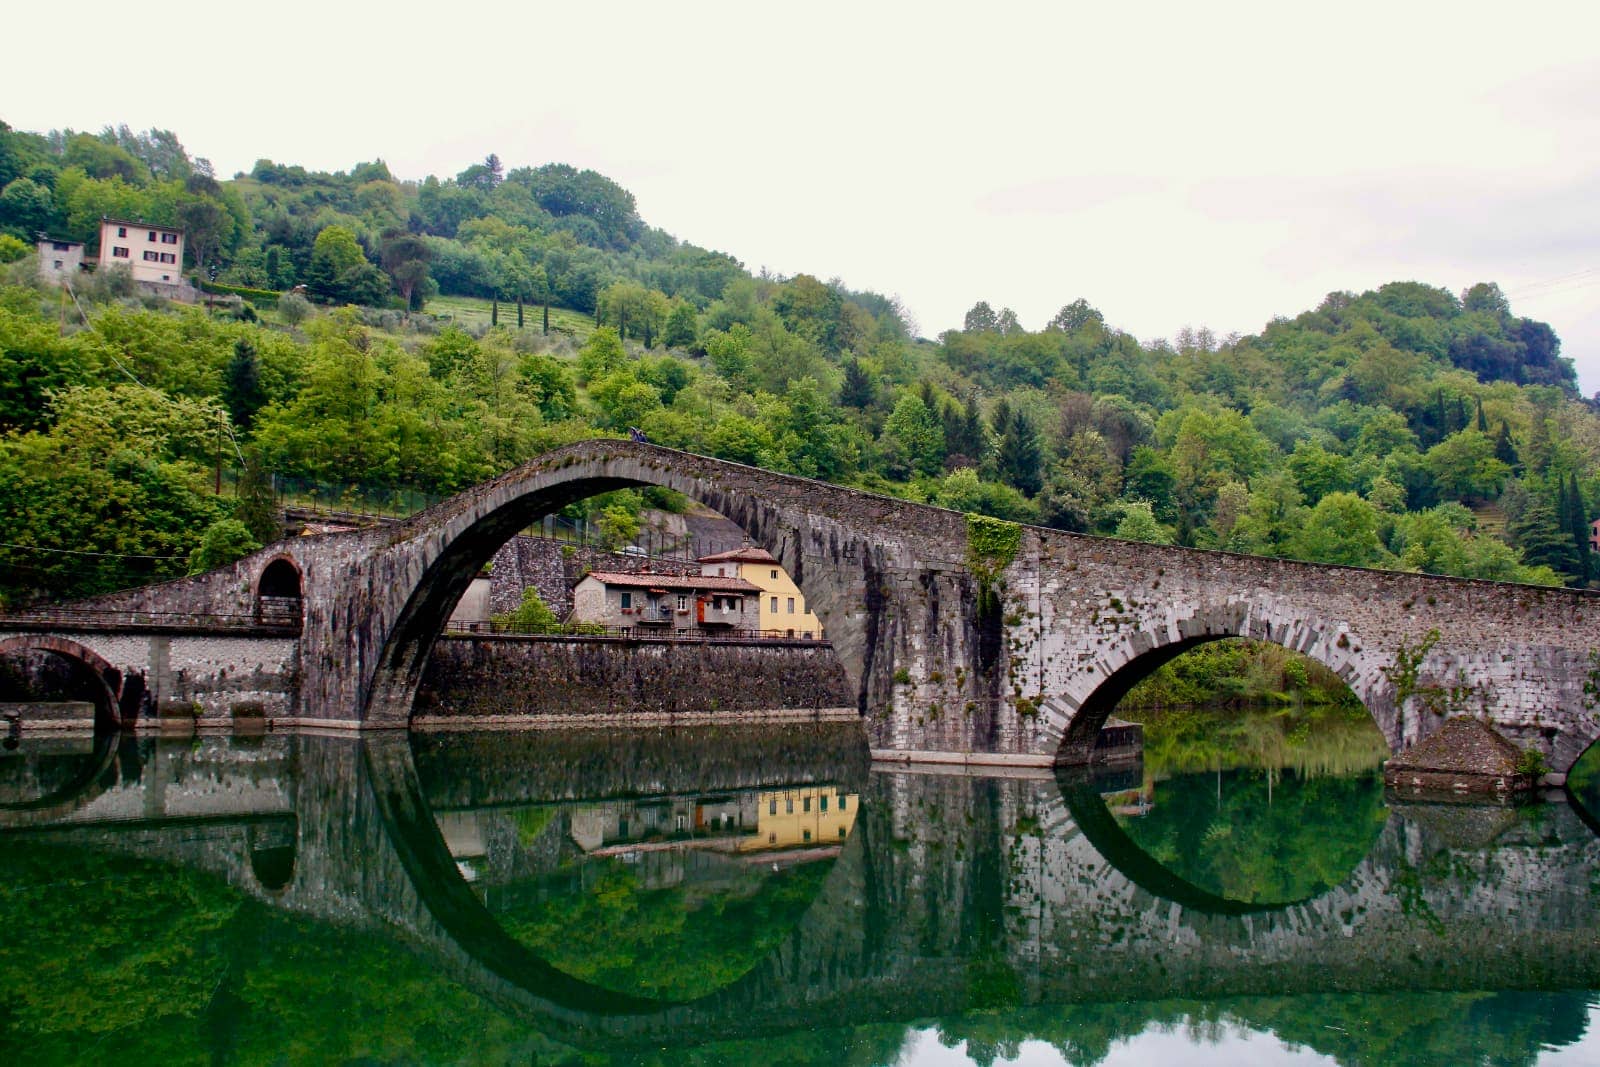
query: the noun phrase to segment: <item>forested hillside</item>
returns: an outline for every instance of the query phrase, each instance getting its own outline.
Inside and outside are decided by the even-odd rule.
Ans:
[[[957,508],[1070,530],[1341,563],[1543,583],[1588,582],[1587,520],[1600,493],[1600,418],[1583,399],[1549,326],[1517,316],[1493,283],[1456,294],[1413,281],[1328,296],[1317,309],[1270,322],[1258,335],[1217,339],[1204,329],[1145,343],[1119,330],[1083,299],[1069,301],[1037,331],[979,301],[959,329],[921,340],[894,300],[809,276],[752,276],[739,262],[647,227],[628,192],[601,175],[557,164],[505,170],[494,156],[448,179],[398,182],[380,160],[330,175],[263,160],[249,173],[219,181],[167,131],[32,134],[0,133],[0,475],[0,594],[9,602],[82,594],[221,562],[271,534],[269,478],[371,501],[407,489],[438,495],[461,489],[565,441],[637,427],[667,445]],[[141,295],[116,269],[84,277],[71,300],[35,281],[34,233],[91,241],[102,214],[184,226],[194,276],[243,293],[237,309],[205,311]],[[624,493],[600,505],[619,539],[645,498]]]

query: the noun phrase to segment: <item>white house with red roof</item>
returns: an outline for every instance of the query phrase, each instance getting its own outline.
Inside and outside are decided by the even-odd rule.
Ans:
[[[671,631],[723,632],[760,629],[759,599],[761,588],[737,577],[592,571],[574,587],[571,621],[666,632]]]

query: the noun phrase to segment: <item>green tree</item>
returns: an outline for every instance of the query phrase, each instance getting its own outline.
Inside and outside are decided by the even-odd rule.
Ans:
[[[1015,410],[1000,440],[996,455],[996,464],[1001,480],[1030,497],[1037,495],[1042,487],[1041,467],[1043,455],[1038,429],[1025,410]]]
[[[944,458],[943,428],[921,398],[909,390],[900,398],[885,425],[883,440],[889,451],[891,471],[932,475],[941,471]]]
[[[1175,539],[1172,529],[1159,523],[1149,502],[1140,500],[1123,503],[1122,514],[1112,535],[1121,539],[1157,544],[1172,544]]]
[[[577,375],[579,383],[587,385],[620,369],[626,361],[626,353],[617,332],[609,326],[603,326],[594,330],[579,351],[577,363]]]
[[[385,232],[381,239],[379,250],[381,268],[390,277],[406,308],[415,309],[421,305],[420,296],[427,291],[429,280],[429,269],[433,256],[432,247],[419,236],[400,229],[392,229]]]
[[[244,524],[235,518],[216,520],[206,528],[199,543],[188,557],[188,574],[200,574],[232,562],[260,548],[261,544]]]
[[[1369,502],[1351,492],[1334,492],[1325,496],[1310,510],[1297,534],[1290,542],[1291,554],[1307,561],[1365,567],[1379,566],[1388,561],[1388,555],[1377,537],[1378,512]]]

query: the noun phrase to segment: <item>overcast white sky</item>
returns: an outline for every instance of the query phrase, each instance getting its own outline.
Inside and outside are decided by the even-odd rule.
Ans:
[[[1410,278],[1452,288],[1498,280],[1518,313],[1552,323],[1588,394],[1600,385],[1600,3],[1275,3],[645,4],[304,3],[139,5],[85,1],[14,6],[1,19],[11,43],[0,71],[0,117],[21,130],[167,127],[227,177],[263,156],[325,170],[381,156],[400,177],[450,176],[493,151],[509,166],[559,161],[600,170],[632,191],[647,223],[782,274],[805,272],[900,296],[926,336],[954,326],[977,299],[1013,308],[1030,329],[1082,295],[1114,324],[1146,340],[1191,326],[1246,333],[1316,305],[1327,292]],[[102,42],[150,40],[108,66]]]

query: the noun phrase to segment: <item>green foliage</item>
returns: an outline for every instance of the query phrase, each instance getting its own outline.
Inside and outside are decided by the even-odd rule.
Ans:
[[[510,613],[493,616],[492,621],[496,630],[519,633],[539,634],[560,632],[562,628],[560,622],[539,595],[534,586],[524,588],[519,606]]]
[[[1418,686],[1420,666],[1430,650],[1440,639],[1441,635],[1437,629],[1430,629],[1415,646],[1405,639],[1400,641],[1395,653],[1393,662],[1390,666],[1382,668],[1382,672],[1395,687],[1395,701],[1397,706],[1403,705],[1413,695],[1418,692]]]
[[[277,291],[254,288],[246,286],[228,285],[202,280],[199,286],[203,292],[218,294],[231,294],[240,296],[249,302],[268,307],[276,307],[284,294]]]
[[[206,528],[199,544],[190,554],[188,564],[188,574],[200,574],[232,562],[260,548],[261,544],[245,524],[234,518],[216,520]]]
[[[981,583],[986,586],[998,579],[999,575],[1013,562],[1020,547],[1022,528],[1016,523],[969,512],[966,516],[967,540],[966,559],[968,568]]]

